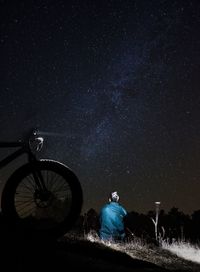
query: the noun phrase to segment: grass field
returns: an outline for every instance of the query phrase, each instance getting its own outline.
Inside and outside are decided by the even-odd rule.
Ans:
[[[128,243],[118,243],[104,242],[100,241],[97,235],[93,232],[88,234],[83,238],[79,239],[84,239],[90,242],[99,246],[104,246],[116,251],[121,252],[126,254],[134,259],[142,260],[143,261],[150,262],[160,267],[173,271],[191,271],[200,272],[200,247],[193,245],[188,242],[180,242],[182,241],[170,243],[166,241],[163,241],[160,246],[156,246],[152,244],[147,244],[142,239],[136,238],[132,241]]]

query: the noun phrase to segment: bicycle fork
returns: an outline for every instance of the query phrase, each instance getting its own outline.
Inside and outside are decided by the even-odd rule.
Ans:
[[[33,166],[33,172],[32,172],[35,183],[37,186],[37,187],[39,190],[44,192],[47,191],[46,185],[45,185],[43,177],[40,171],[41,170],[36,169],[35,170]]]
[[[47,192],[47,190],[43,177],[39,168],[38,166],[37,168],[37,163],[38,161],[33,155],[32,153],[30,156],[29,154],[29,162],[31,163],[31,167],[33,171],[32,172],[34,180],[35,183],[39,191],[46,192]]]

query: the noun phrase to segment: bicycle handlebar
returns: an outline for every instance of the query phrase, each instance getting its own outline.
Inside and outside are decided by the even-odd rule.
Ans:
[[[39,134],[37,129],[34,129],[29,136],[28,142],[29,144],[30,149],[33,151],[37,151],[37,152],[41,151],[41,150],[43,146],[44,138],[40,136],[37,135]]]
[[[44,139],[43,137],[39,136],[39,133],[37,129],[35,129],[30,132],[25,139],[16,141],[0,141],[0,148],[7,148],[11,147],[15,148],[16,147],[22,147],[28,148],[32,151],[36,151],[37,152],[41,151],[42,147],[43,147]]]
[[[43,145],[44,139],[43,137],[38,137],[36,138],[35,139],[35,140],[37,144],[36,151],[38,151],[38,152],[42,149]]]

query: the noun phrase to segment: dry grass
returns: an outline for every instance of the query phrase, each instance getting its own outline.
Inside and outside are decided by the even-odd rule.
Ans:
[[[180,257],[190,261],[195,262],[200,264],[200,247],[197,245],[192,245],[191,243],[184,241],[175,241],[172,243],[168,243],[167,241],[163,241],[162,243],[162,247],[165,249],[166,249]]]
[[[156,246],[152,244],[147,244],[143,239],[135,238],[132,242],[126,243],[102,242],[98,236],[95,232],[90,232],[92,233],[87,234],[83,239],[87,240],[93,243],[100,244],[113,249],[113,250],[120,251],[130,256],[134,259],[150,262],[164,268],[171,270],[189,271],[198,272],[200,271],[200,266],[198,262],[200,263],[200,248],[195,247],[188,243],[174,243],[170,245],[169,243],[163,242],[161,246]]]

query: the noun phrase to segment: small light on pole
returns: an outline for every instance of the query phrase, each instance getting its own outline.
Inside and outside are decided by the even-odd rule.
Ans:
[[[161,202],[157,201],[155,202],[156,210],[156,218],[155,219],[151,218],[155,226],[155,236],[157,242],[158,239],[158,221],[159,213],[159,209]]]

